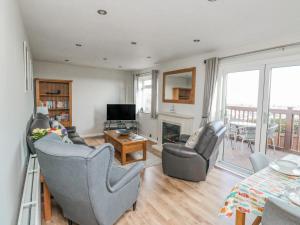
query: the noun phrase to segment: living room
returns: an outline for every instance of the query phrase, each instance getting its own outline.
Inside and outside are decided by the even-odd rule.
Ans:
[[[0,84],[2,108],[1,113],[1,185],[0,189],[2,204],[0,212],[0,222],[5,225],[72,224],[88,225],[97,224],[236,224],[291,225],[300,223],[300,156],[300,106],[298,102],[300,75],[300,60],[299,1],[293,0],[288,2],[269,0],[265,1],[201,0],[153,2],[89,1],[78,0],[74,2],[4,0],[0,2],[1,21],[1,69]]]

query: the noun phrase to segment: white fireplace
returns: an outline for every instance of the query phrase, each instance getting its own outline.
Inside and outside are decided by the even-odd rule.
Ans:
[[[151,147],[154,149],[160,151],[162,151],[162,147],[163,139],[162,141],[163,131],[163,125],[164,123],[171,124],[175,125],[180,126],[180,134],[189,134],[189,135],[193,133],[193,124],[194,118],[193,116],[175,113],[169,112],[162,112],[158,113],[158,125],[159,123],[158,130],[158,144]]]

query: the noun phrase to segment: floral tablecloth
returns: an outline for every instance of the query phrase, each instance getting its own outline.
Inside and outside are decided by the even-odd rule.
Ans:
[[[266,201],[269,197],[275,197],[285,199],[283,192],[287,187],[298,186],[300,185],[300,178],[296,177],[288,176],[277,172],[268,167],[260,171],[247,178],[236,185],[234,187],[228,197],[226,198],[224,206],[220,210],[220,215],[224,215],[230,218],[237,209],[242,212],[247,213],[251,213],[257,216],[262,216],[262,215]],[[283,159],[294,161],[300,164],[300,157],[295,155],[288,155]]]

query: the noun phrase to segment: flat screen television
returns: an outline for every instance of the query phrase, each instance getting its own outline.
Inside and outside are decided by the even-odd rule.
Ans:
[[[136,120],[136,108],[135,104],[107,104],[107,120]]]

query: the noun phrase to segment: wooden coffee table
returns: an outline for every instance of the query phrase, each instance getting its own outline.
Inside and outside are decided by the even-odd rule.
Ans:
[[[116,158],[120,161],[122,165],[138,161],[145,161],[146,159],[146,149],[147,139],[143,137],[139,136],[138,137],[140,138],[134,138],[134,134],[132,134],[125,136],[119,134],[118,131],[114,130],[109,130],[111,131],[104,131],[105,139],[106,142],[112,144],[116,150],[115,153]],[[139,151],[143,151],[143,156],[140,158],[136,159],[131,156],[130,153],[139,152]]]

